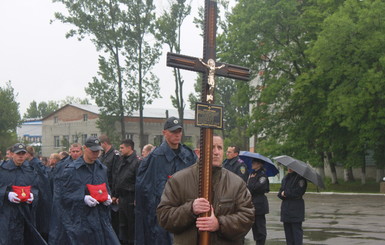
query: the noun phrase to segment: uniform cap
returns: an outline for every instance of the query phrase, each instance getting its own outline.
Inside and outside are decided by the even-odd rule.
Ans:
[[[164,125],[164,130],[174,131],[178,129],[182,128],[181,122],[178,118],[174,117],[171,117],[167,119]]]
[[[103,150],[102,146],[101,148],[101,143],[99,139],[98,138],[94,136],[89,136],[91,137],[88,137],[85,143],[85,146],[91,150],[92,151],[96,151]]]
[[[20,143],[16,143],[12,148],[12,152],[16,154],[20,152],[27,152],[26,147],[24,144]]]

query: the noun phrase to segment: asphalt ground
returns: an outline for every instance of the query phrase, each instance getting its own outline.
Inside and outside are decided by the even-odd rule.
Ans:
[[[354,245],[358,244],[385,245],[385,194],[347,194],[325,193],[307,193],[304,195],[305,205],[305,221],[303,222],[304,238],[303,240],[304,244],[313,244]],[[284,235],[283,224],[280,220],[280,210],[281,200],[277,197],[277,193],[268,193],[267,195],[269,202],[270,213],[266,215],[267,225],[267,245],[281,245],[286,244]],[[255,244],[251,230],[247,235],[245,241],[245,245]]]

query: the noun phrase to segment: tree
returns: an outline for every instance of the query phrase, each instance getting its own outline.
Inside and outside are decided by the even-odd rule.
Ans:
[[[57,12],[54,17],[64,23],[72,24],[75,28],[67,32],[67,37],[77,36],[79,40],[89,37],[99,51],[104,52],[99,57],[99,77],[93,77],[93,82],[89,83],[86,91],[95,101],[101,110],[101,114],[113,118],[119,117],[121,139],[126,137],[124,117],[131,114],[133,110],[140,109],[141,140],[143,136],[143,104],[151,103],[153,98],[157,98],[159,89],[158,80],[149,70],[154,64],[159,55],[157,43],[149,45],[145,40],[154,20],[154,6],[151,0],[144,3],[140,0],[133,1],[125,0],[121,1],[115,0],[107,1],[103,0],[99,1],[81,0],[76,1],[64,0],[56,0],[66,5],[68,16]]]
[[[59,103],[55,101],[41,102],[40,101],[38,105],[36,101],[32,101],[27,109],[27,110],[23,117],[24,119],[29,118],[43,118],[46,116],[59,109]]]
[[[362,167],[362,182],[365,182],[365,176],[364,159],[367,149],[375,150],[375,159],[379,160],[378,156],[382,155],[384,150],[379,142],[384,138],[385,120],[383,116],[385,112],[384,108],[385,98],[382,92],[385,88],[384,75],[384,53],[377,51],[385,49],[383,41],[385,24],[379,19],[379,14],[385,10],[385,4],[381,1],[357,1],[347,0],[336,12],[325,20],[322,31],[310,52],[312,58],[317,65],[317,73],[324,81],[328,81],[328,85],[331,89],[328,99],[328,111],[329,118],[340,126],[347,128],[349,135],[355,135],[347,145],[348,151],[346,161],[346,167]],[[384,161],[380,160],[377,164],[378,170],[384,169]],[[322,50],[322,55],[318,53]]]
[[[178,0],[176,1],[170,2],[170,8],[168,12],[164,11],[162,15],[158,19],[156,23],[157,28],[157,32],[156,37],[161,43],[165,44],[169,47],[169,51],[179,53],[181,52],[181,46],[180,42],[181,38],[181,29],[184,19],[190,14],[191,10],[191,5],[187,4],[185,0]],[[172,104],[178,111],[179,118],[183,126],[184,113],[184,109],[186,105],[183,98],[183,87],[184,81],[180,73],[180,69],[174,68],[173,71],[175,83],[175,95],[171,95]]]
[[[10,81],[3,87],[0,87],[0,152],[6,152],[6,148],[14,144],[17,140],[16,131],[16,127],[21,124],[21,119],[19,111],[19,104],[16,100],[16,96],[13,88]]]
[[[152,0],[148,0],[144,1],[140,0],[136,0],[133,4],[132,1],[128,1],[127,6],[128,8],[123,17],[129,25],[128,26],[127,32],[123,33],[126,38],[124,47],[126,52],[126,64],[128,72],[128,78],[131,82],[131,86],[134,88],[133,95],[127,95],[129,96],[137,98],[137,100],[131,99],[129,101],[136,104],[139,109],[139,115],[140,119],[139,123],[140,129],[139,137],[140,139],[139,146],[141,149],[144,145],[144,131],[143,108],[145,104],[151,104],[153,99],[162,97],[159,94],[159,80],[151,70],[156,63],[160,56],[160,44],[157,42],[152,40],[154,34],[155,22],[155,6]]]

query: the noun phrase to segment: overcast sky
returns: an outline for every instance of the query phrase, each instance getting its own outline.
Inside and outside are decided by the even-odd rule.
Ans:
[[[25,113],[26,109],[33,100],[37,102],[53,100],[57,101],[64,99],[68,96],[83,98],[87,97],[84,89],[92,79],[92,77],[97,75],[98,65],[97,59],[98,55],[92,43],[87,40],[79,41],[75,38],[66,39],[65,34],[71,27],[57,21],[50,25],[52,19],[55,12],[63,10],[62,4],[54,3],[50,0],[1,0],[0,6],[0,86],[4,87],[7,81],[11,81],[19,102],[21,115]],[[172,108],[169,95],[174,94],[175,87],[172,73],[172,69],[166,66],[165,49],[164,54],[155,67],[154,71],[160,79],[161,93],[163,99],[156,100],[151,107],[164,108]],[[193,23],[193,15],[185,20],[182,36],[182,53],[188,55],[202,57],[202,46],[203,41]],[[185,82],[185,98],[192,91],[196,76],[195,72],[185,71],[183,75]],[[205,2],[201,0],[192,0],[193,12],[197,13],[197,8]],[[168,0],[155,0],[156,5],[161,8],[167,4]]]

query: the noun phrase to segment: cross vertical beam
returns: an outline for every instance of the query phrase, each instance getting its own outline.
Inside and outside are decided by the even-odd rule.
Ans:
[[[199,72],[203,73],[202,86],[201,101],[205,103],[214,103],[214,88],[215,82],[214,75],[248,81],[251,73],[249,69],[244,67],[224,63],[216,62],[216,41],[217,19],[217,4],[216,0],[205,0],[205,21],[203,52],[203,60],[197,58],[179,54],[169,53],[167,55],[167,66]],[[213,153],[212,149],[213,143],[213,128],[200,128],[200,149],[199,170],[200,168],[199,196],[207,199],[212,205],[212,163]],[[199,232],[199,245],[210,245],[210,232]],[[208,212],[200,215],[202,217],[207,217],[212,214]],[[211,65],[210,61],[214,63]]]

